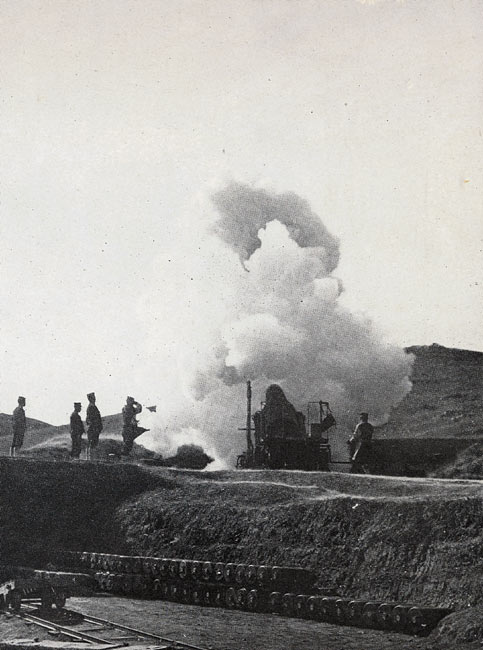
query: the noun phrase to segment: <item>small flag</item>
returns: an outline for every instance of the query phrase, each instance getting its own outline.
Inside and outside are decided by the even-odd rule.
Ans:
[[[150,406],[146,407],[148,411],[152,412],[156,412],[157,407],[155,404],[154,406]]]

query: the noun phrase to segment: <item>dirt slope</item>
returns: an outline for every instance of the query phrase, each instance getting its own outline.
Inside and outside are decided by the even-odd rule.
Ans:
[[[66,433],[62,433],[52,438],[50,438],[36,445],[29,447],[25,455],[32,458],[42,458],[52,460],[69,460],[72,443],[70,434]],[[118,434],[111,437],[102,436],[97,447],[92,452],[92,460],[112,461],[118,459],[121,455],[123,444],[122,437]],[[133,448],[130,454],[130,460],[135,461],[142,458],[154,458],[157,454],[134,442]],[[85,459],[85,453],[87,445],[87,440],[85,435],[81,442],[81,459]]]
[[[10,437],[12,434],[11,422],[12,420],[12,414],[0,413],[0,437]],[[52,426],[47,423],[42,421],[27,417],[27,426],[29,430],[37,432],[37,431],[49,428]]]
[[[405,349],[415,355],[412,378],[413,388],[401,403],[392,411],[389,423],[377,431],[379,436],[394,438],[403,436],[412,437],[480,437],[483,433],[483,352],[446,348],[436,344],[429,346],[416,346]]]
[[[27,426],[22,453],[28,452],[31,448],[44,444],[48,441],[58,439],[62,439],[70,436],[69,432],[70,430],[69,424],[54,426],[40,421],[27,418]],[[11,443],[11,415],[4,414],[0,414],[0,454],[7,454]],[[106,438],[111,437],[115,438],[119,436],[122,428],[122,418],[121,414],[103,416],[103,431],[102,436]],[[56,441],[53,446],[57,446]]]
[[[169,482],[164,479],[129,463],[103,463],[76,461],[54,463],[46,460],[0,458],[0,531],[0,562],[12,562],[39,565],[54,557],[59,548],[103,547],[113,549],[122,544],[122,539],[114,527],[115,511],[123,503],[154,487],[169,486]]]
[[[434,475],[439,477],[446,478],[483,479],[483,440],[477,442],[458,454],[455,462],[449,463],[435,471]]]
[[[0,526],[4,532],[0,542],[0,553],[5,559],[25,555],[25,559],[40,562],[59,548],[255,563],[295,564],[316,570],[320,584],[354,597],[395,599],[461,607],[482,603],[483,485],[479,482],[410,479],[296,472],[227,472],[219,473],[147,469],[124,463],[74,463],[0,459],[0,488],[5,498],[0,502]]]
[[[124,504],[116,513],[117,524],[134,552],[252,563],[295,564],[314,569],[319,577],[320,584],[355,597],[406,600],[445,605],[472,605],[482,601],[483,562],[481,555],[483,512],[483,486],[478,482],[450,482],[426,479],[394,479],[333,474],[290,472],[248,472],[187,477],[167,494],[142,494],[136,503]]]

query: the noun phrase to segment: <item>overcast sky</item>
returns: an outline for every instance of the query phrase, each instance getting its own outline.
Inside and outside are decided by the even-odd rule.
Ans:
[[[197,247],[203,210],[209,212],[209,193],[230,179],[280,192],[291,191],[306,199],[341,245],[341,261],[334,274],[344,282],[343,304],[370,317],[386,339],[403,346],[432,343],[483,350],[483,3],[479,0],[48,0],[0,0],[0,106],[0,315],[0,411],[11,412],[19,394],[27,395],[29,415],[57,423],[65,422],[74,402],[96,389],[105,413],[119,411],[127,393],[148,404],[181,389],[176,377],[179,349],[196,351],[198,322],[209,319],[216,302],[194,316],[185,305],[196,263],[210,265],[210,250]]]

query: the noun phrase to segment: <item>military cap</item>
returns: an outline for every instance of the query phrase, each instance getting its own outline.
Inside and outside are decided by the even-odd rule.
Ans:
[[[80,407],[81,405],[81,403],[79,402],[74,402],[74,407]]]
[[[87,398],[90,399],[95,398],[95,394],[96,393],[92,392],[87,394]]]
[[[134,402],[136,400],[133,397],[129,396],[126,399],[126,401],[130,401]]]
[[[366,412],[361,412],[360,415],[362,417],[368,417],[369,414]]]
[[[22,401],[25,402],[26,400],[27,399],[23,396],[19,396],[18,398],[18,402]]]

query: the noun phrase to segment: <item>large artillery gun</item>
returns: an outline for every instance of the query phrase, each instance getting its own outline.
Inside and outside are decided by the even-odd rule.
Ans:
[[[251,382],[247,380],[247,409],[246,428],[239,429],[246,432],[247,448],[237,459],[237,469],[290,469],[328,471],[331,460],[331,450],[328,431],[337,424],[327,401],[308,402],[306,415],[296,410],[286,397],[281,387],[275,384],[268,387],[265,401],[261,403],[261,408],[252,415],[251,408],[252,393]]]

